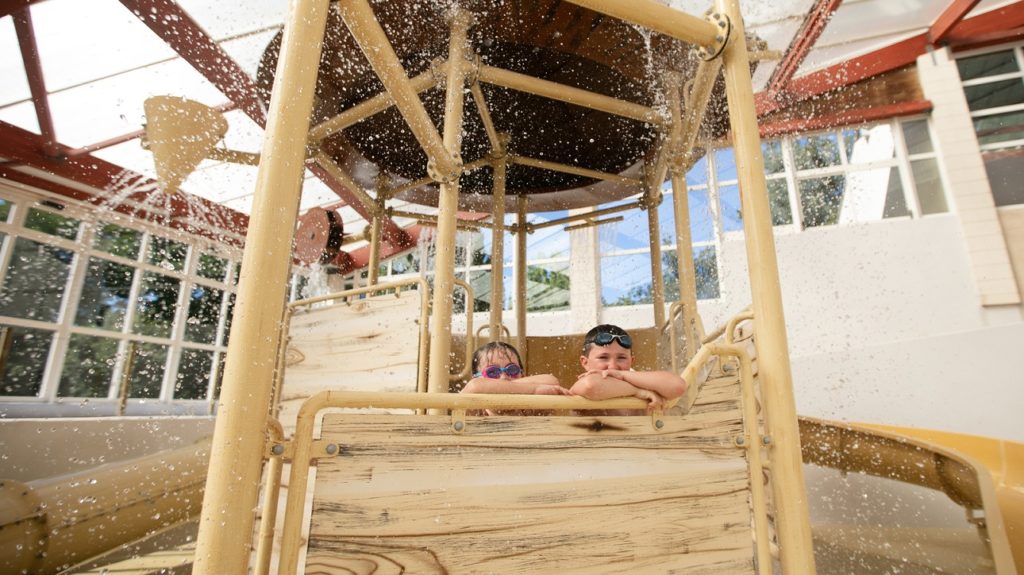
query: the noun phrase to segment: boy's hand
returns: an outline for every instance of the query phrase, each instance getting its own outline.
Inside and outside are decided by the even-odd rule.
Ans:
[[[647,413],[651,413],[654,411],[663,409],[665,399],[654,391],[638,388],[634,394],[635,397],[648,401],[647,409]]]

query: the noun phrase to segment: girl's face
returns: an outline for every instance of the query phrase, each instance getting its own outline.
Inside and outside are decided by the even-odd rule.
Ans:
[[[616,370],[629,370],[633,362],[633,357],[630,349],[623,348],[616,339],[606,346],[593,345],[587,355],[580,357],[582,367],[586,371],[591,371],[611,369]]]
[[[479,359],[477,364],[479,373],[484,373],[488,367],[495,366],[499,368],[506,368],[509,364],[520,365],[513,354],[510,354],[503,350],[492,350]],[[507,380],[516,379],[522,375],[513,377],[504,371],[502,371],[497,379]]]

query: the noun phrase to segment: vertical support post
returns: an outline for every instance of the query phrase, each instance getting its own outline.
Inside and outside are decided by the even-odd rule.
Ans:
[[[755,325],[758,335],[756,342],[767,429],[772,438],[772,483],[782,570],[788,574],[815,572],[807,499],[801,461],[800,440],[796,415],[786,329],[771,217],[751,81],[744,26],[738,0],[715,0],[715,9],[729,18],[732,28],[724,53],[724,72],[731,127],[741,194],[741,201]]]
[[[648,183],[648,188],[645,198],[647,209],[649,229],[650,255],[650,261],[652,276],[652,301],[655,327],[661,329],[665,323],[665,311],[664,280],[662,267],[660,229],[658,206],[662,198],[660,190],[661,183],[651,179]]]
[[[504,298],[503,282],[505,198],[506,186],[507,156],[502,149],[502,156],[493,163],[492,221],[495,225],[492,232],[491,277],[491,302],[489,322],[489,338],[492,342],[500,339]]]
[[[298,210],[309,122],[328,9],[329,0],[293,0],[288,14],[274,85],[257,180],[254,202],[249,222],[233,324],[200,521],[193,573],[197,575],[215,575],[246,572],[249,560],[265,443],[266,415],[270,411],[272,386],[286,299],[287,277],[291,261],[291,246]],[[292,489],[305,490],[305,486],[291,485]]]
[[[382,218],[386,217],[382,200],[377,200],[374,208],[372,221],[371,222],[369,244],[370,250],[368,268],[368,279],[369,285],[375,285],[378,283],[380,260],[381,224]]]
[[[438,212],[434,287],[432,310],[432,331],[428,383],[428,393],[447,393],[449,389],[449,375],[451,367],[451,322],[453,305],[455,252],[460,170],[456,170],[449,180],[441,182]],[[460,153],[465,79],[467,66],[464,57],[465,47],[470,19],[469,13],[458,8],[452,15],[446,87],[446,97],[443,139],[445,153],[457,163],[461,164]]]
[[[697,312],[696,283],[691,230],[689,221],[688,192],[683,165],[679,159],[673,159],[671,166],[671,177],[673,192],[673,205],[675,222],[677,266],[680,301],[683,307],[683,324],[685,329],[686,347],[682,364],[686,364],[695,354],[704,336],[703,325]]]
[[[526,334],[527,324],[526,320],[527,306],[526,296],[527,270],[527,198],[524,194],[517,197],[517,233],[516,237],[517,245],[515,276],[516,294],[516,315],[517,323],[516,346],[524,362],[527,363]]]

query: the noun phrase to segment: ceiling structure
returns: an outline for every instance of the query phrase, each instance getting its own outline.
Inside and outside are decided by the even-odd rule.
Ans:
[[[261,57],[285,19],[288,0],[248,0],[242,4],[201,0],[0,0],[0,131],[0,178],[12,185],[32,187],[138,215],[162,216],[166,224],[220,238],[226,230],[237,244],[244,233],[256,183],[256,167],[206,159],[181,187],[185,196],[169,196],[157,191],[152,155],[139,144],[144,122],[143,103],[150,96],[175,94],[223,110],[229,126],[223,145],[232,150],[259,153],[266,116],[256,81]],[[782,55],[780,60],[762,62],[753,78],[759,112],[765,115],[841,86],[909,64],[931,46],[957,43],[964,34],[989,34],[993,42],[1024,37],[1024,0],[768,0],[742,2],[748,29]],[[304,182],[300,210],[319,206],[338,211],[348,232],[361,232],[370,214],[365,204],[321,167],[309,163]],[[384,257],[414,239],[401,230],[414,221],[397,217],[385,224],[385,236],[393,240]],[[693,14],[704,13],[709,1],[673,0],[668,4]]]

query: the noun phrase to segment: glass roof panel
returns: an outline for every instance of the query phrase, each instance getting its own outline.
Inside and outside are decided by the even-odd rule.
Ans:
[[[0,84],[0,105],[30,98],[30,91],[22,60],[20,48],[12,18],[0,18],[0,76],[3,80]]]
[[[152,32],[133,14],[118,2],[111,1],[52,0],[35,4],[30,8],[48,91],[53,92],[163,60],[175,57],[174,51]]]

